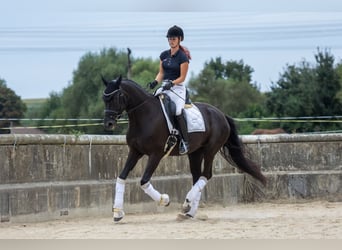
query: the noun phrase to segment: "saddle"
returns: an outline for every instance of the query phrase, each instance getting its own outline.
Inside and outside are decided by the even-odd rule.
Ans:
[[[176,106],[175,104],[167,94],[161,93],[158,96],[161,103],[164,115],[168,119],[165,119],[171,123],[170,125],[174,128],[175,126],[175,120]],[[168,123],[169,129],[170,127]]]
[[[157,95],[160,101],[163,112],[170,134],[168,138],[164,148],[164,152],[168,152],[167,154],[171,151],[176,144],[178,140],[179,131],[176,128],[175,123],[175,118],[176,106],[175,104],[168,95],[164,93],[161,93]],[[190,99],[187,92],[186,99],[183,115],[184,115],[187,122],[188,133],[199,132],[205,132],[205,126],[203,117],[198,107],[193,104]]]

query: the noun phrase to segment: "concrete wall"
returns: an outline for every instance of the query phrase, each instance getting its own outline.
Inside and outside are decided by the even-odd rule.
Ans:
[[[36,221],[78,216],[111,215],[114,181],[124,164],[128,150],[124,136],[78,135],[0,135],[0,221]],[[227,205],[241,202],[264,201],[284,199],[291,200],[320,198],[318,199],[342,200],[342,134],[292,135],[285,134],[281,135],[264,135],[242,136],[242,140],[251,153],[251,158],[262,166],[264,172],[268,179],[268,184],[265,189],[249,177],[238,172],[218,154],[214,162],[214,177],[208,184],[203,195],[203,202]],[[178,210],[192,184],[186,155],[181,157],[169,157],[161,162],[152,179],[153,184],[161,192],[169,193],[172,203],[170,208]],[[143,157],[131,174],[126,186],[125,205],[126,212],[135,212],[158,211],[163,209],[156,206],[140,189],[139,181],[147,159]]]

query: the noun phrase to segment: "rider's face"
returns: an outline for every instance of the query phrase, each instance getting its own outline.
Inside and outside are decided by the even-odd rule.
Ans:
[[[179,44],[180,39],[177,37],[168,37],[168,41],[171,48],[174,48],[178,46]]]

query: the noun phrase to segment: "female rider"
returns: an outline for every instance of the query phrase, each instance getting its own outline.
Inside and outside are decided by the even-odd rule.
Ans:
[[[156,95],[162,91],[167,94],[176,105],[176,119],[180,133],[182,138],[180,143],[179,154],[186,154],[188,151],[188,138],[187,125],[183,113],[183,109],[185,104],[186,90],[184,83],[188,71],[189,61],[191,58],[189,51],[184,47],[180,45],[180,42],[184,40],[184,34],[182,29],[175,25],[169,29],[166,36],[170,47],[170,49],[163,51],[160,55],[160,62],[159,71],[154,81],[150,82],[149,85],[151,89],[155,88],[160,81],[162,84],[161,88],[156,91]]]

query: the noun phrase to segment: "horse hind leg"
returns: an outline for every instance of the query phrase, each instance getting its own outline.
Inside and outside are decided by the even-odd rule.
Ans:
[[[187,195],[184,203],[183,204],[183,212],[190,217],[194,217],[197,211],[201,197],[201,193],[208,181],[212,176],[212,165],[215,155],[216,150],[211,147],[210,152],[206,151],[201,152],[200,162],[195,159],[192,161],[190,161],[192,168],[192,172],[195,183]],[[204,167],[202,172],[200,172],[201,163],[204,158]],[[197,182],[195,178],[197,176],[201,176],[197,179]]]
[[[183,214],[188,214],[189,212],[190,217],[194,217],[195,214],[198,207],[199,203],[201,197],[200,192],[194,191],[199,184],[196,185],[200,178],[202,173],[201,172],[201,167],[203,159],[203,149],[200,149],[188,155],[190,165],[190,169],[192,176],[193,187],[192,188],[188,193],[186,197],[181,210]]]
[[[183,213],[188,214],[193,218],[197,210],[201,196],[201,193],[208,181],[206,177],[202,176],[201,176],[197,182],[193,185],[191,189],[186,196],[185,202],[183,203],[182,210]]]

